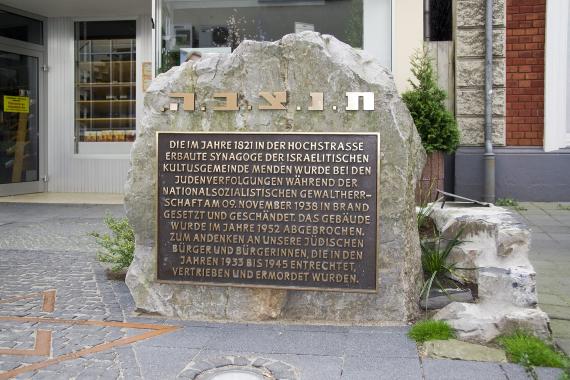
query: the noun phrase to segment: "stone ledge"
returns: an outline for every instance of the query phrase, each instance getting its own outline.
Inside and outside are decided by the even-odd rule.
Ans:
[[[478,285],[479,304],[453,302],[439,311],[433,318],[448,321],[462,340],[477,342],[488,342],[502,334],[511,332],[519,328],[530,330],[540,337],[545,338],[550,335],[549,317],[537,307],[538,300],[536,289],[535,271],[528,258],[531,237],[529,228],[512,212],[497,206],[483,207],[462,206],[460,203],[448,202],[443,209],[440,203],[434,205],[431,218],[444,237],[450,238],[462,230],[461,239],[466,242],[452,250],[449,259],[459,267],[478,269],[462,271],[461,276]]]

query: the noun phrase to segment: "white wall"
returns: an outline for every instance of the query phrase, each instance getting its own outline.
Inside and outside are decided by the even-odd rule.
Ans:
[[[397,87],[400,93],[409,88],[408,79],[412,76],[411,71],[410,58],[416,49],[421,49],[423,42],[423,0],[393,0],[394,13],[393,18],[394,25],[393,32],[393,61],[392,69],[395,79]]]
[[[570,35],[570,1],[568,7],[567,30],[567,59],[566,63],[567,71],[567,88],[566,95],[567,93],[566,106],[567,112],[566,123],[567,143],[570,144],[570,96],[567,94],[570,94]]]
[[[122,193],[129,165],[129,158],[127,154],[122,157],[100,155],[96,156],[79,155],[74,153],[74,23],[74,19],[66,18],[48,18],[47,36],[48,84],[48,121],[47,125],[48,133],[48,192],[87,192]],[[142,61],[151,61],[151,50],[150,41],[151,29],[150,16],[140,16],[137,20],[137,126],[142,112],[142,106],[143,102],[140,72]]]

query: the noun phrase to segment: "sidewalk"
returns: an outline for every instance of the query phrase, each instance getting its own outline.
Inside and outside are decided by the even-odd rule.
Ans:
[[[521,207],[527,209],[519,211],[532,229],[532,238],[530,259],[537,273],[537,285],[539,296],[539,305],[550,317],[553,336],[560,348],[570,355],[570,212],[570,203],[521,203]]]
[[[268,369],[279,378],[315,380],[420,379],[528,379],[523,369],[518,365],[429,359],[419,357],[415,344],[406,337],[407,326],[378,327],[322,326],[189,322],[137,315],[128,290],[123,282],[108,280],[95,258],[96,245],[86,233],[103,230],[102,219],[106,212],[118,216],[123,215],[122,205],[61,205],[0,203],[0,380],[12,375],[19,379],[193,379],[198,372],[230,364],[249,364]],[[545,295],[549,305],[561,307],[561,313],[568,313],[568,304],[563,304],[564,285],[555,285],[567,277],[568,259],[560,266],[557,250],[561,245],[552,246],[553,236],[543,233],[544,247],[533,259],[538,269],[549,271],[543,280],[541,271],[538,275],[540,286],[553,285]],[[540,379],[557,379],[560,373],[550,369],[538,369]],[[540,213],[533,206],[525,216],[539,223]]]

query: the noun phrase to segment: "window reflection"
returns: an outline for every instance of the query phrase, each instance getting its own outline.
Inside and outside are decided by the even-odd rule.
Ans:
[[[233,1],[223,0],[204,1],[194,0],[158,0],[157,18],[159,22],[160,35],[157,39],[158,43],[157,68],[160,73],[187,60],[193,52],[203,53],[211,52],[228,53],[235,49],[243,40],[274,41],[287,34],[309,30],[332,35],[354,47],[362,48],[363,14],[363,0],[237,0]]]

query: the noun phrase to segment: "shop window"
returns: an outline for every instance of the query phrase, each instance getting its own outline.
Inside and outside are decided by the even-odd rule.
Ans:
[[[129,145],[123,143],[134,141],[136,125],[136,21],[96,21],[75,23],[75,53],[76,57],[75,80],[76,86],[75,125],[76,153],[128,153]]]
[[[229,53],[245,39],[263,41],[276,41],[286,34],[309,30],[332,35],[356,48],[363,48],[363,0],[242,0],[230,2],[223,0],[198,1],[194,0],[155,0],[156,7],[155,14],[157,22],[157,35],[156,66],[159,73],[181,64],[192,56],[192,52],[203,53],[213,52],[222,53]],[[377,42],[383,36],[376,36]]]
[[[36,44],[43,45],[43,24],[41,21],[30,18],[5,11],[0,10],[0,36],[3,37],[17,40]]]

